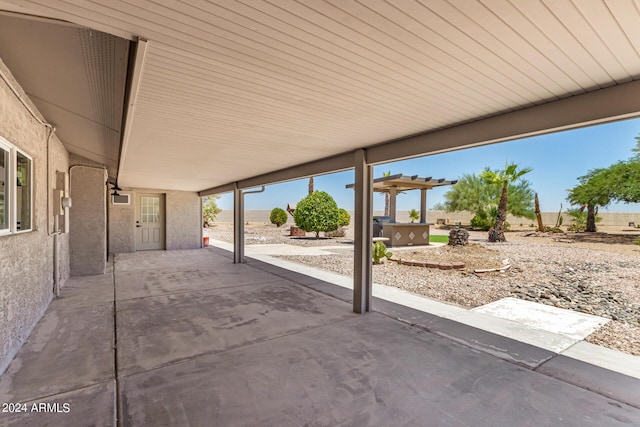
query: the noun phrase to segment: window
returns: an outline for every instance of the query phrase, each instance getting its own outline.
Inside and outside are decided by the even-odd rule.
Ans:
[[[33,214],[32,202],[33,198],[33,169],[31,157],[19,150],[0,136],[0,234],[7,234],[23,232],[32,230]]]
[[[154,223],[159,222],[159,218],[160,204],[159,206],[160,198],[158,197],[146,197],[142,196],[141,199],[141,223]]]
[[[0,139],[0,233],[6,232],[9,230],[8,217],[8,211],[7,206],[8,196],[7,187],[9,182],[9,148],[3,144]]]
[[[16,152],[16,174],[17,178],[16,199],[17,216],[16,229],[20,231],[31,229],[31,192],[32,188],[31,159],[19,152]]]

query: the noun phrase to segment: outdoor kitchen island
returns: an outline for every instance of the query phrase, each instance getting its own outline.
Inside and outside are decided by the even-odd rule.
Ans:
[[[382,237],[388,238],[387,246],[392,247],[402,246],[425,245],[429,245],[429,232],[431,223],[390,223],[383,223],[382,230]]]
[[[389,193],[389,217],[373,217],[373,237],[384,237],[390,239],[385,243],[390,247],[421,245],[429,245],[430,226],[434,224],[426,222],[426,191],[437,186],[452,185],[458,181],[448,181],[444,179],[423,178],[416,175],[412,176],[405,176],[401,174],[380,177],[373,180],[373,192]],[[396,223],[396,199],[398,194],[408,191],[419,189],[421,193],[420,208],[420,218],[418,223]],[[354,184],[349,184],[345,188],[354,188]]]

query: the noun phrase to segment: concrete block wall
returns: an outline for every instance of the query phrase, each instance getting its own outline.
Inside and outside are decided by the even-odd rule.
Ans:
[[[51,201],[46,198],[56,185],[55,172],[68,170],[68,153],[54,134],[49,141],[49,153],[47,153],[47,129],[35,120],[10,89],[10,84],[30,106],[32,111],[39,114],[4,63],[0,59],[0,70],[9,83],[0,78],[0,134],[11,143],[32,157],[34,183],[33,192],[33,231],[19,234],[0,236],[0,374],[4,371],[48,306],[53,297],[54,272],[53,237],[49,235],[48,224],[52,232],[53,219]],[[66,234],[57,237],[59,254],[58,265],[60,283],[62,286],[69,275],[69,240]],[[47,170],[49,170],[49,186],[47,186]]]
[[[640,212],[636,213],[599,212],[598,216],[602,217],[602,221],[596,224],[600,226],[628,226],[629,222],[635,222],[636,225],[640,225]],[[427,222],[436,223],[437,219],[445,219],[447,224],[454,224],[458,222],[465,224],[469,224],[474,214],[470,212],[447,212],[443,211],[429,210],[427,213]],[[270,210],[245,210],[245,222],[269,223]],[[535,220],[508,215],[507,221],[514,226],[534,224],[537,224]],[[543,224],[550,226],[554,226],[556,222],[558,213],[556,212],[542,212]],[[224,210],[217,215],[217,222],[233,222],[233,210]],[[397,222],[410,222],[408,211],[397,211]],[[563,226],[571,224],[571,217],[565,212],[563,212]],[[287,225],[294,225],[293,219],[289,214]],[[385,212],[376,210],[373,215],[383,215]],[[350,214],[353,218],[353,211],[349,211]]]

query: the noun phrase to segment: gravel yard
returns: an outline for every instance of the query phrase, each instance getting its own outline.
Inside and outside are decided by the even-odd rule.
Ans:
[[[636,235],[612,229],[609,233],[526,236],[524,232],[507,233],[508,243],[486,243],[486,233],[471,232],[469,245],[462,247],[446,246],[395,250],[394,257],[406,260],[444,262],[465,262],[465,269],[447,270],[401,265],[391,261],[373,266],[374,282],[396,287],[441,301],[470,308],[477,307],[509,296],[605,317],[613,320],[587,338],[589,342],[640,356],[640,247],[630,243]],[[302,246],[351,246],[352,229],[347,231],[347,237],[330,239],[292,238],[288,236],[288,225],[278,228],[269,224],[250,224],[245,226],[246,244],[285,243]],[[283,256],[284,259],[350,276],[353,270],[353,254],[346,251],[334,255],[312,256]],[[205,235],[228,242],[232,241],[232,224],[220,223],[205,231]],[[498,272],[476,274],[472,270],[500,267],[503,259],[509,259],[512,268],[502,273]],[[434,230],[434,234],[447,234],[446,230]]]

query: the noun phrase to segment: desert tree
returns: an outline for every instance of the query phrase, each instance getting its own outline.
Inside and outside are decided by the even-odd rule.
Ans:
[[[220,197],[218,196],[205,196],[203,202],[202,207],[203,211],[202,211],[204,226],[208,227],[213,224],[216,219],[218,213],[219,213],[223,210],[218,207],[216,200]]]
[[[440,208],[449,212],[462,211],[469,211],[474,213],[474,223],[486,223],[486,228],[493,227],[495,223],[496,215],[492,215],[499,204],[502,193],[502,187],[501,182],[487,182],[481,175],[491,171],[497,175],[500,171],[493,171],[486,167],[480,175],[463,174],[444,196],[445,202],[440,206],[434,206],[434,210]],[[533,219],[535,217],[533,205],[534,195],[530,182],[524,179],[520,179],[516,182],[507,183],[508,195],[507,212],[512,215],[525,217]]]

